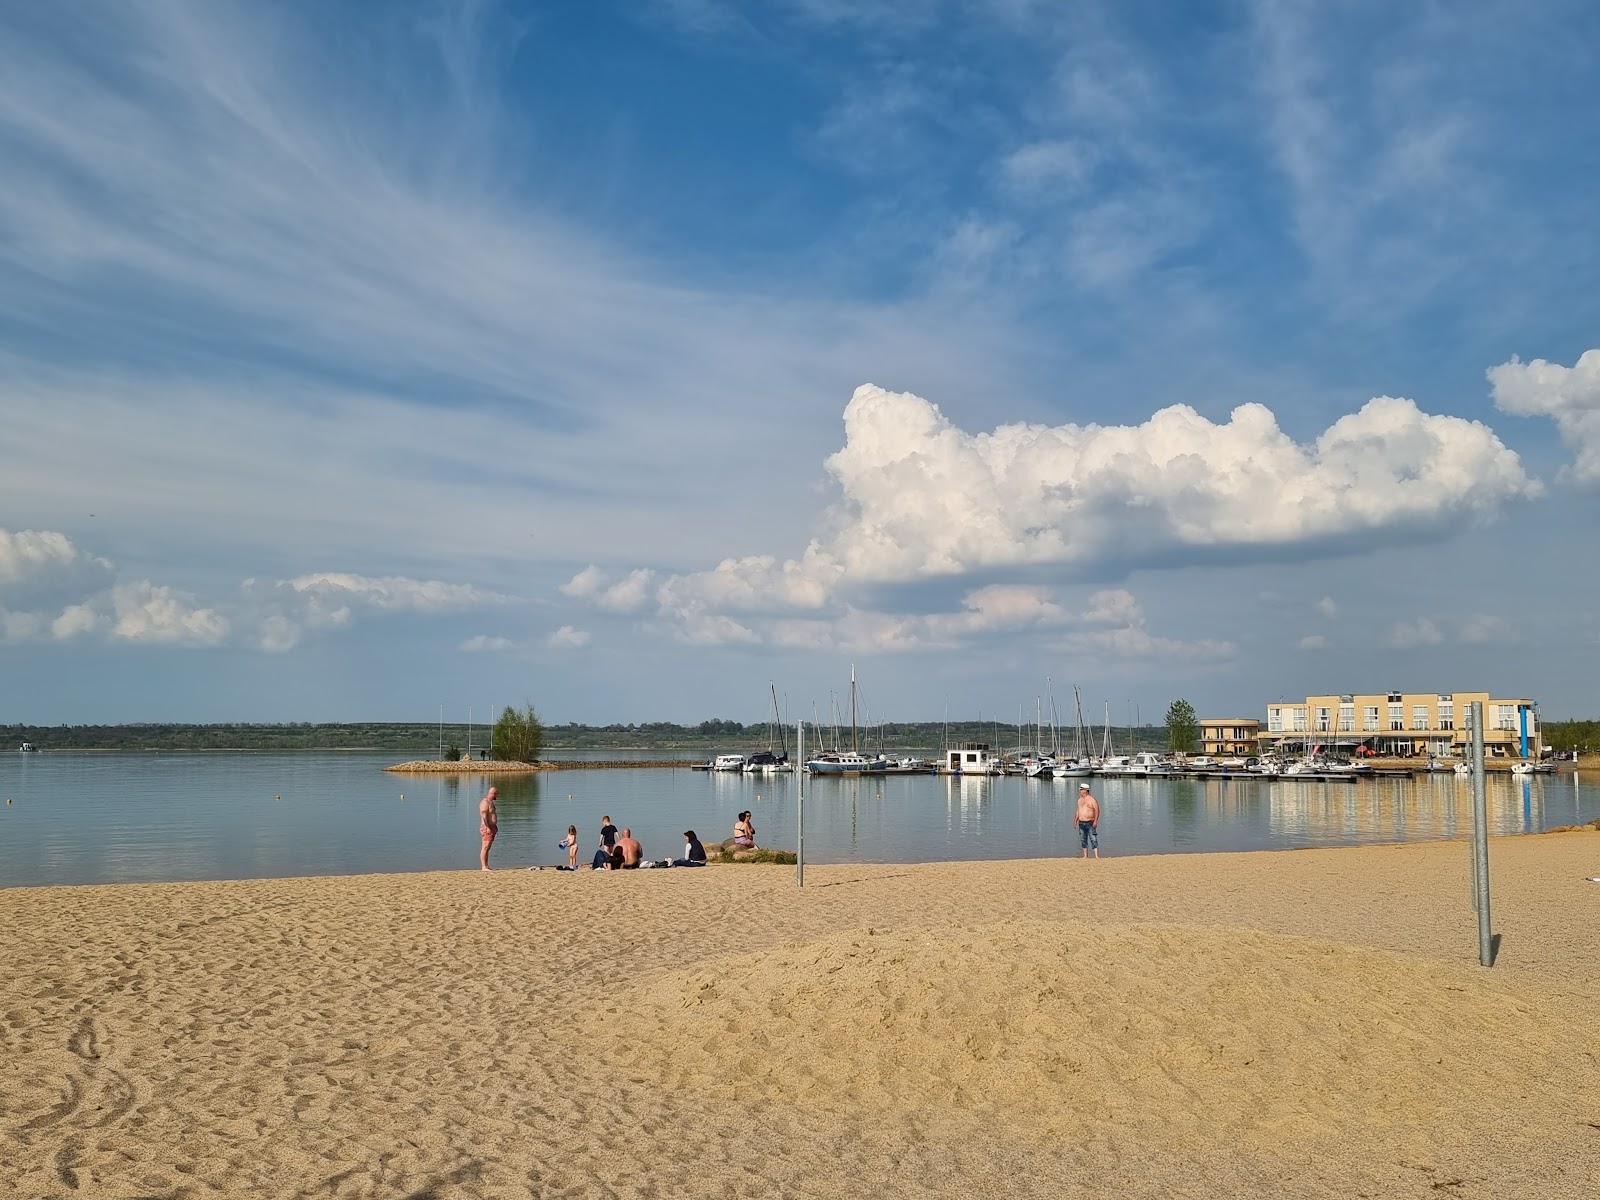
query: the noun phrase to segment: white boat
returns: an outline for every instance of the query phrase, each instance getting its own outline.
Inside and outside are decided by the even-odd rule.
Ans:
[[[742,771],[746,761],[746,756],[742,754],[723,754],[715,756],[711,770],[733,772]]]
[[[1040,755],[1025,764],[1023,774],[1030,779],[1039,777],[1052,778],[1057,761],[1051,755]]]
[[[1053,769],[1053,777],[1058,779],[1090,777],[1096,773],[1093,766],[1086,762],[1079,762],[1068,760],[1056,764]]]
[[[1103,776],[1119,776],[1131,774],[1131,760],[1129,756],[1121,755],[1108,755],[1100,758],[1094,765],[1095,774]]]
[[[992,752],[988,743],[968,742],[957,748],[947,749],[941,769],[944,773],[964,775],[991,775],[1000,773],[1000,760]]]
[[[887,771],[888,761],[881,758],[870,758],[855,751],[826,752],[808,761],[806,765],[808,772],[817,775],[858,775]]]
[[[20,747],[20,752],[25,753],[35,753],[39,752],[37,747],[30,742],[23,742]]]
[[[793,770],[789,760],[785,725],[780,716],[776,694],[775,685],[769,681],[772,705],[767,727],[767,749],[748,755],[741,769],[746,773],[768,775],[786,772]]]
[[[822,753],[807,761],[806,768],[809,773],[817,775],[856,775],[886,772],[889,765],[888,759],[881,754],[870,758],[859,752],[856,705],[857,695],[855,672],[852,664],[850,694],[851,750],[840,749]]]

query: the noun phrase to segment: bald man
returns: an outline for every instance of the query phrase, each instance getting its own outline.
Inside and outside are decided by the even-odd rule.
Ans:
[[[491,786],[479,804],[481,842],[480,861],[481,870],[487,871],[491,870],[489,863],[490,850],[498,831],[498,826],[496,805],[497,787]]]

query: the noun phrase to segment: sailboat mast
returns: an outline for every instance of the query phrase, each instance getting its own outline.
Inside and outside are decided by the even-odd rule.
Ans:
[[[852,736],[851,751],[859,754],[857,724],[857,695],[855,671],[852,663],[851,674],[850,703],[850,711]]]

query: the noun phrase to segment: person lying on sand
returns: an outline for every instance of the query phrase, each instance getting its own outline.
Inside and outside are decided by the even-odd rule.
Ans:
[[[609,846],[602,840],[596,850],[591,863],[592,870],[607,870],[611,868],[611,863],[613,848]]]

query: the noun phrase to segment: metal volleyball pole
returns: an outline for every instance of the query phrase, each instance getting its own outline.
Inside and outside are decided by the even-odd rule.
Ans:
[[[797,724],[797,758],[795,766],[798,782],[797,825],[797,887],[803,887],[804,879],[804,826],[805,766],[805,754],[804,723],[801,719]]]
[[[1478,919],[1480,965],[1489,966],[1493,964],[1489,883],[1483,723],[1484,711],[1483,701],[1472,701],[1471,706],[1471,765],[1473,820],[1472,852],[1474,901]]]

